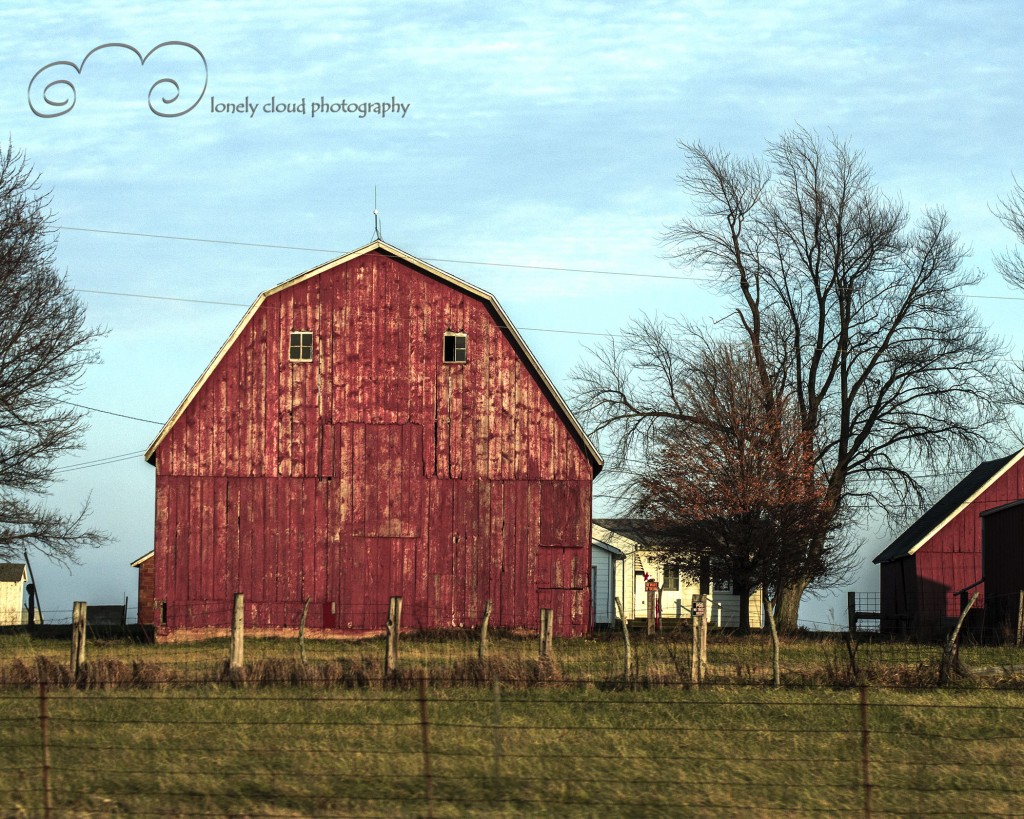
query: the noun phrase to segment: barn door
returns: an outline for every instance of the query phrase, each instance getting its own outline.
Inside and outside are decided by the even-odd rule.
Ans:
[[[538,609],[549,608],[554,611],[554,632],[562,636],[581,634],[586,631],[590,615],[590,607],[584,605],[586,598],[586,585],[590,567],[585,564],[586,550],[580,547],[541,546],[538,553],[537,576]]]

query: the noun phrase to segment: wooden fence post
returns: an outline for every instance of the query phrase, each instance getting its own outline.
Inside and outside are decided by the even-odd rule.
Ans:
[[[1019,591],[1018,611],[1016,635],[1015,642],[1015,646],[1019,648],[1024,640],[1024,590]]]
[[[31,631],[35,625],[35,613],[36,603],[35,586],[31,582],[26,586],[28,594],[28,626]]]
[[[499,803],[503,797],[501,779],[501,764],[503,752],[503,742],[501,726],[500,681],[496,677],[492,681],[493,706],[492,711],[493,743],[492,782]]]
[[[427,805],[427,817],[433,817],[433,789],[431,765],[430,728],[427,704],[427,676],[426,669],[421,668],[419,674],[419,695],[422,749],[423,757],[423,772],[425,783],[425,793]],[[392,599],[401,601],[401,597]]]
[[[300,653],[300,661],[304,666],[306,662],[306,655],[304,642],[304,638],[307,616],[311,598],[307,597],[305,600],[300,620],[298,636]]]
[[[72,676],[77,678],[79,674],[83,672],[86,661],[86,640],[87,602],[77,601],[73,604],[72,627],[71,670]]]
[[[478,653],[478,658],[481,664],[485,662],[487,658],[488,648],[488,629],[489,621],[493,608],[492,601],[488,599],[485,604],[484,612],[481,626]]]
[[[868,819],[872,816],[872,788],[870,772],[869,740],[868,705],[867,687],[861,683],[860,690],[861,743],[862,759],[862,780],[864,791],[864,816]]]
[[[851,637],[855,637],[857,629],[856,593],[852,591],[848,593],[848,632]]]
[[[702,682],[707,674],[708,663],[707,658],[708,607],[706,594],[700,594],[700,614],[699,625],[700,629],[699,642],[699,662],[700,678]]]
[[[624,614],[624,610],[621,602],[619,598],[615,596],[615,604],[618,611],[623,631],[625,648],[624,669],[624,675],[627,680],[631,677],[632,664],[631,647],[628,626],[628,622]]]
[[[45,819],[50,819],[52,811],[52,793],[50,781],[50,773],[51,769],[49,747],[47,688],[46,681],[40,678],[40,725],[42,760],[42,778],[44,813]]]
[[[391,596],[389,602],[389,610],[386,631],[385,677],[390,676],[397,672],[399,661],[399,645],[403,598],[399,596]]]
[[[655,635],[657,622],[657,610],[658,590],[649,588],[647,590],[647,635],[651,636]]]
[[[781,684],[779,639],[774,612],[775,600],[765,599],[765,604],[764,609],[769,624],[772,646],[772,661],[773,687],[779,688]],[[847,634],[847,640],[850,641],[851,637]]]
[[[690,674],[691,683],[698,687],[700,683],[699,648],[699,629],[698,618],[695,611],[696,606],[691,606],[691,651]]]
[[[553,653],[552,648],[553,616],[553,609],[543,607],[540,611],[540,656],[542,660],[551,659]]]
[[[240,592],[234,594],[233,611],[229,659],[229,671],[241,671],[244,666],[244,594]]]

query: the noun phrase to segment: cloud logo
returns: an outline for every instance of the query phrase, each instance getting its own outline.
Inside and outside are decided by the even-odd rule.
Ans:
[[[55,61],[44,66],[35,73],[29,82],[28,91],[29,106],[35,115],[42,118],[53,118],[65,115],[73,109],[77,101],[75,82],[81,75],[90,57],[100,51],[109,48],[126,49],[137,56],[141,66],[145,66],[148,60],[163,49],[174,49],[174,53],[183,53],[182,48],[195,54],[203,64],[203,86],[191,104],[183,107],[192,97],[181,98],[182,93],[179,82],[171,76],[158,78],[150,87],[147,99],[149,108],[154,115],[167,118],[178,117],[188,113],[196,107],[205,94],[208,82],[208,66],[204,55],[195,45],[180,41],[167,41],[156,46],[144,56],[139,50],[125,43],[109,43],[101,45],[88,52],[79,64],[64,60]]]

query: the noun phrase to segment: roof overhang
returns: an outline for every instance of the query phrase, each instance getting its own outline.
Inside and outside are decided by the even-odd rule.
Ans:
[[[399,249],[380,240],[375,240],[367,245],[297,275],[261,293],[248,309],[209,364],[164,425],[146,451],[144,456],[147,462],[154,465],[156,450],[180,418],[250,321],[269,297],[331,269],[374,251],[381,251],[405,262],[427,274],[485,302],[493,309],[500,322],[500,328],[507,333],[534,373],[578,438],[593,463],[595,477],[602,469],[603,459],[577,419],[500,305],[493,295]]]
[[[145,562],[153,558],[156,550],[151,550],[138,558],[129,565],[129,566],[138,568]]]
[[[990,516],[998,514],[1009,510],[1009,509],[1024,505],[1024,499],[1022,499],[1003,504],[1003,505],[986,510],[980,513],[980,516],[984,518]]]
[[[612,556],[614,560],[625,560],[626,554],[619,549],[596,538],[592,540],[592,546],[596,547],[607,552]]]

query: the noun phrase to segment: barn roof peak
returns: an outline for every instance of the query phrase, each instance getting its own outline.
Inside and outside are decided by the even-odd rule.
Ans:
[[[192,401],[241,333],[268,297],[335,267],[375,251],[384,253],[405,262],[425,274],[445,282],[459,290],[477,297],[488,303],[495,312],[514,345],[541,382],[542,386],[579,439],[594,465],[596,474],[603,466],[603,459],[583,428],[495,297],[491,294],[386,242],[378,236],[368,244],[296,275],[259,294],[192,387],[161,429],[145,453],[145,460],[154,464],[156,450]]]
[[[966,509],[984,492],[1024,456],[1024,447],[1008,455],[981,463],[973,469],[887,547],[872,560],[875,564],[886,563],[913,555],[933,537]]]

